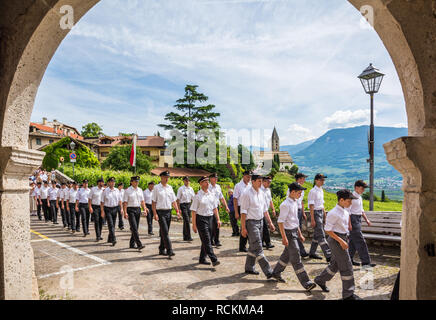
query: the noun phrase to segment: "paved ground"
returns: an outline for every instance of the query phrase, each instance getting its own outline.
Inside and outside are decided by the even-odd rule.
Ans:
[[[173,221],[170,232],[176,256],[171,260],[157,254],[159,242],[157,222],[154,222],[156,236],[148,236],[145,227],[145,221],[141,220],[141,239],[146,247],[142,252],[127,248],[130,235],[128,227],[122,231],[117,230],[118,244],[114,247],[104,242],[96,243],[93,227],[90,228],[91,235],[85,238],[82,233],[71,235],[60,226],[38,221],[36,217],[31,216],[31,236],[35,259],[35,267],[42,299],[102,299],[106,300],[137,299],[237,299],[241,300],[254,299],[339,299],[341,295],[340,275],[336,275],[329,285],[331,292],[325,295],[318,288],[307,294],[299,284],[291,266],[282,274],[288,283],[283,284],[272,281],[267,281],[264,275],[255,276],[243,274],[246,254],[238,253],[238,238],[231,237],[231,230],[225,227],[221,230],[222,248],[214,250],[222,264],[214,268],[197,264],[200,247],[200,240],[196,234],[192,243],[182,241],[181,224]],[[387,247],[370,248],[373,261],[379,265],[370,271],[356,267],[354,271],[356,282],[356,293],[366,299],[388,299],[398,270],[399,262],[399,249]],[[325,261],[307,260],[303,262],[312,279],[326,267]],[[278,239],[273,242],[276,248],[264,252],[273,268],[284,248]],[[103,238],[107,239],[107,229],[104,227]],[[306,240],[306,247],[310,245]]]

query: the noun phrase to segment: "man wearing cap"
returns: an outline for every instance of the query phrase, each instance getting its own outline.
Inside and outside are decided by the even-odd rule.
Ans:
[[[264,193],[261,189],[262,177],[258,175],[251,176],[252,186],[247,189],[242,195],[240,200],[241,216],[241,236],[248,238],[249,246],[246,259],[245,270],[246,274],[252,274],[256,275],[260,274],[255,269],[256,260],[258,262],[262,270],[269,280],[273,276],[273,271],[263,252],[262,243],[263,221],[263,216],[267,219],[271,232],[275,230],[269,215],[267,201]]]
[[[363,209],[363,203],[361,195],[363,194],[368,185],[362,180],[355,181],[353,196],[357,198],[357,199],[352,200],[352,204],[350,208],[350,216],[351,226],[349,246],[349,254],[353,265],[360,266],[360,263],[354,262],[353,259],[356,251],[357,251],[361,261],[361,265],[364,267],[366,266],[373,267],[377,264],[372,263],[369,255],[367,244],[361,230],[362,216],[370,227],[371,223],[367,217]]]
[[[230,221],[232,228],[232,237],[235,237],[240,235],[239,231],[239,227],[237,223],[237,219],[235,217],[235,210],[233,197],[234,193],[234,190],[229,188],[228,193],[229,198],[227,202],[229,210],[230,210],[229,215]]]
[[[148,210],[145,205],[142,189],[138,186],[140,180],[140,176],[131,177],[131,186],[125,190],[123,198],[123,205],[124,217],[129,220],[131,235],[129,246],[129,248],[135,248],[135,244],[138,250],[142,250],[144,247],[140,240],[138,231],[141,214],[141,208],[145,211],[146,216],[149,214]]]
[[[32,195],[34,198],[36,202],[37,206],[37,215],[40,222],[42,220],[41,211],[42,207],[42,203],[40,199],[40,194],[42,186],[42,184],[41,182],[37,182],[35,189],[33,191]]]
[[[42,207],[44,214],[45,222],[48,222],[50,219],[50,209],[48,205],[48,194],[49,188],[48,183],[45,179],[43,182],[43,185],[40,190],[39,199],[42,205]]]
[[[304,190],[302,190],[301,195],[297,200],[298,206],[298,211],[299,227],[301,231],[302,229],[302,225],[303,221],[307,222],[307,218],[305,213],[304,198]],[[301,257],[304,258],[308,257],[309,255],[306,251],[303,242],[298,237],[297,241],[299,246],[300,254]],[[301,187],[304,184],[307,177],[308,176],[302,173],[297,173],[295,176],[296,181]],[[288,192],[287,196],[289,196],[289,189]]]
[[[124,230],[124,216],[123,207],[122,205],[117,208],[118,222],[118,226],[120,230]],[[121,181],[119,184],[118,182],[117,188],[119,192],[119,195],[121,204],[122,204],[125,190],[124,189],[124,185]],[[116,224],[116,217],[113,222],[115,227]]]
[[[96,238],[96,242],[104,239],[101,236],[102,229],[103,225],[103,218],[101,212],[101,207],[102,197],[104,182],[103,178],[100,178],[97,182],[97,186],[91,188],[88,198],[89,211],[91,215],[95,218],[93,219],[95,228]]]
[[[262,184],[261,189],[265,194],[268,206],[268,211],[270,207],[272,210],[273,217],[275,217],[276,213],[272,199],[271,191],[270,189],[271,181],[271,177],[268,176],[264,176]],[[274,246],[271,242],[270,232],[269,231],[267,221],[264,217],[263,225],[262,240],[262,244],[265,248],[269,249],[274,248]]]
[[[191,203],[195,195],[193,188],[188,184],[190,184],[189,177],[185,176],[183,180],[184,185],[179,188],[177,192],[177,203],[181,211],[183,219],[183,241],[192,241],[190,226],[191,218],[191,214],[190,209]]]
[[[280,282],[286,282],[281,276],[281,273],[285,270],[286,266],[291,262],[298,279],[303,287],[308,291],[312,290],[316,286],[309,278],[302,264],[297,240],[298,238],[302,241],[305,240],[299,227],[298,212],[298,199],[306,188],[302,187],[299,183],[295,182],[288,186],[289,195],[286,199],[280,206],[280,214],[278,220],[278,224],[282,238],[282,242],[285,248],[276,265],[273,272],[273,277]]]
[[[152,206],[154,219],[159,222],[160,230],[160,238],[159,255],[168,255],[169,260],[170,258],[175,255],[173,251],[171,241],[169,236],[169,232],[171,221],[171,209],[173,205],[179,219],[181,215],[176,202],[177,199],[172,187],[167,183],[170,175],[169,171],[163,171],[160,175],[161,181],[158,185],[154,187],[152,194]]]
[[[315,259],[323,259],[315,253],[319,244],[328,263],[331,257],[331,252],[325,237],[324,228],[324,220],[326,216],[324,205],[324,192],[322,188],[324,182],[327,177],[322,174],[317,174],[315,177],[315,183],[314,187],[310,191],[308,197],[308,202],[310,210],[311,220],[311,225],[314,231],[312,242],[309,254],[309,257]]]
[[[238,219],[240,218],[240,199],[242,195],[247,189],[251,187],[251,171],[247,170],[243,172],[243,177],[241,181],[235,185],[234,189],[233,200],[234,200],[235,218]],[[240,252],[247,252],[246,246],[247,242],[247,238],[242,236],[241,232],[240,234],[239,249]]]
[[[71,231],[74,235],[75,231],[80,232],[80,214],[78,210],[76,210],[76,200],[77,196],[78,188],[77,182],[74,181],[68,193],[67,202],[67,209],[69,212]]]
[[[209,180],[210,178],[209,191],[213,194],[214,194],[217,200],[217,209],[219,214],[219,204],[221,201],[221,203],[225,208],[226,212],[229,213],[230,211],[222,193],[221,187],[217,184],[218,177],[217,173],[214,173],[210,175]],[[214,245],[217,247],[223,246],[222,245],[219,240],[219,232],[218,221],[214,214],[213,218],[212,225],[211,233],[212,231],[212,245]]]
[[[208,177],[203,177],[198,180],[201,189],[194,196],[191,208],[193,229],[194,233],[198,232],[202,243],[199,260],[199,263],[205,265],[210,265],[210,262],[206,261],[206,257],[208,256],[214,266],[220,264],[213,250],[211,240],[211,236],[212,216],[215,216],[218,223],[218,229],[221,224],[217,207],[217,201],[216,197],[209,189],[209,181]]]
[[[348,235],[350,224],[350,215],[347,209],[352,205],[352,200],[357,198],[349,190],[345,189],[337,191],[338,203],[335,208],[328,212],[326,220],[325,230],[329,236],[328,241],[332,254],[332,256],[328,266],[323,270],[321,274],[314,279],[314,282],[325,292],[330,292],[326,285],[326,282],[331,280],[338,271],[340,272],[342,283],[342,296],[344,300],[362,300],[354,294],[355,286],[352,263],[348,251]]]
[[[115,177],[110,177],[107,182],[108,186],[103,192],[101,198],[100,211],[101,209],[101,217],[107,219],[108,229],[109,233],[107,242],[112,244],[113,247],[117,244],[115,233],[115,225],[119,206],[121,208],[121,201],[119,189],[115,188]]]
[[[63,223],[63,228],[67,228],[70,229],[70,222],[67,216],[68,214],[67,210],[66,209],[66,199],[68,191],[68,189],[66,185],[67,184],[63,182],[62,184],[61,182],[61,188],[58,193],[58,201],[60,208],[62,221]]]
[[[154,186],[154,181],[149,181],[147,189],[144,190],[144,200],[149,213],[147,216],[148,232],[149,235],[154,235],[153,230],[153,218],[152,199],[152,193]]]
[[[88,187],[88,180],[84,179],[82,183],[82,187],[79,190],[76,195],[76,206],[75,208],[80,214],[82,226],[84,237],[85,237],[90,234],[89,231],[89,222],[90,218],[89,203],[89,195],[91,191]]]
[[[48,202],[48,207],[50,208],[51,212],[51,220],[54,224],[58,224],[57,220],[58,208],[59,210],[58,195],[59,190],[57,187],[56,180],[55,182],[53,179],[51,188],[49,188],[48,193],[48,198],[47,196]]]

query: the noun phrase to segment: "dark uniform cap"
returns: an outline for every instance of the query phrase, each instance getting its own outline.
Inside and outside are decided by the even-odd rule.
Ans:
[[[151,181],[147,184],[150,185],[154,185],[155,184],[154,181]]]
[[[62,186],[66,185],[66,183],[64,182],[62,182],[61,185]]]
[[[309,177],[308,176],[302,173],[298,173],[295,175],[295,179],[305,178]]]
[[[293,191],[305,190],[308,189],[304,187],[299,184],[300,183],[295,182],[291,184],[288,187],[290,192]]]
[[[315,180],[320,180],[325,179],[328,177],[323,174],[318,173],[315,177]]]
[[[58,188],[62,187],[58,184],[56,184],[56,187]]]
[[[140,181],[140,177],[138,176],[132,176],[130,181],[132,182],[133,181]]]
[[[218,174],[217,173],[213,173],[208,177],[211,178],[218,178]]]
[[[170,172],[167,170],[160,173],[161,178],[163,176],[168,176],[169,177],[170,176]]]
[[[72,185],[77,185],[77,183],[78,182],[74,181],[73,180]]]
[[[358,198],[354,196],[350,190],[346,189],[341,189],[343,190],[339,190],[336,194],[337,194],[338,200],[341,199],[358,199]]]
[[[84,183],[88,183],[88,181],[89,180],[85,179],[81,182],[84,184]]]
[[[258,179],[263,179],[264,177],[260,175],[254,174],[251,176],[252,181],[254,181]]]
[[[198,180],[198,183],[200,183],[205,180],[209,178],[206,176],[202,176],[204,177],[200,177]]]
[[[253,174],[251,170],[245,170],[243,173],[244,177],[246,175],[250,175],[251,176]]]
[[[48,181],[44,180],[43,182],[44,184],[48,184]]]
[[[185,180],[189,181],[189,177],[187,176],[186,175],[183,179],[183,181],[187,181]]]
[[[354,186],[357,187],[361,187],[368,188],[368,186],[363,180],[360,180],[356,181]]]
[[[37,183],[37,185],[41,185],[42,184],[39,180]]]
[[[104,183],[104,179],[102,178],[101,178],[97,180],[97,183],[101,183],[100,182]]]
[[[115,182],[116,178],[115,180],[115,177],[111,177],[106,181],[109,182]]]
[[[123,184],[125,183],[121,182],[119,184],[118,182],[118,187],[121,186],[125,185]]]
[[[263,179],[264,181],[268,180],[272,180],[272,177],[270,176],[264,176]]]

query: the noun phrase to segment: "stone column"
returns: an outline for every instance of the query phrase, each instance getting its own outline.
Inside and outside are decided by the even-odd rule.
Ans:
[[[401,258],[400,299],[436,299],[436,258],[429,255],[426,249],[428,245],[436,245],[436,137],[432,136],[425,137],[403,137],[390,142],[384,145],[388,160],[403,176],[403,187],[404,195],[402,229]]]
[[[42,152],[12,147],[0,147],[0,299],[30,299],[39,297],[34,274],[34,261],[33,252],[30,241],[29,182],[29,177],[33,171],[41,164],[44,154]]]

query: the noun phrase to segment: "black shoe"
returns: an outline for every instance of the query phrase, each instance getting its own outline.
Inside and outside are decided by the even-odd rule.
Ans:
[[[371,263],[367,264],[363,264],[360,266],[368,268],[369,267],[374,267],[377,265],[374,263]]]
[[[112,246],[115,246],[117,242],[115,240],[113,243],[112,241]]]
[[[152,232],[147,233],[150,235],[154,235],[154,233]]]
[[[361,266],[361,264],[357,262],[354,262],[352,259],[351,261],[353,266]]]
[[[234,233],[232,233],[231,237],[235,237],[238,236]]]
[[[60,223],[57,222],[52,223],[58,225]]]
[[[330,292],[329,288],[324,284],[318,283],[315,279],[315,284],[319,286],[322,290],[324,292],[328,292],[326,293]]]
[[[101,238],[100,236],[99,240],[103,240],[102,236]]]
[[[160,249],[159,254],[160,255],[166,256],[167,255],[164,249],[162,252]]]
[[[343,299],[344,300],[364,300],[358,296],[354,294],[348,297]]]
[[[274,245],[270,244],[266,245],[267,250],[268,249],[271,249],[275,247]]]
[[[313,259],[322,260],[322,257],[316,254],[309,254],[309,257]]]
[[[302,257],[300,258],[305,258],[309,257],[309,254],[305,253],[304,253],[300,255]]]
[[[120,230],[124,230],[124,227],[119,227]]]
[[[136,249],[136,245],[130,245],[129,248],[134,249]],[[110,242],[109,240],[108,242]]]
[[[85,233],[88,235],[90,235],[90,232]]]
[[[284,283],[286,283],[286,281],[282,278],[281,274],[273,274],[272,277],[279,282]]]
[[[257,271],[247,271],[246,269],[245,273],[247,274],[254,275],[258,275],[261,274]]]
[[[328,264],[331,260],[331,257],[327,257],[326,260]]]
[[[247,252],[249,251],[245,248],[241,248],[240,247],[239,252]]]
[[[215,244],[216,247],[220,247],[223,245],[219,242]]]
[[[212,262],[212,264],[214,267],[220,264],[220,261],[216,260],[218,261]]]
[[[171,252],[168,253],[168,256],[175,256],[175,253],[171,251]]]
[[[264,248],[267,248],[267,245],[266,244],[262,244],[263,249]]]
[[[305,285],[305,290],[309,292],[316,287],[316,284],[312,282],[310,282],[306,287]]]
[[[204,265],[211,265],[211,263],[207,261],[199,261],[199,264]]]
[[[191,238],[187,239],[183,241],[193,241],[193,239]]]
[[[99,242],[101,240],[98,238],[97,237],[96,242]]]
[[[140,251],[146,247],[144,245],[140,245],[137,249]]]

